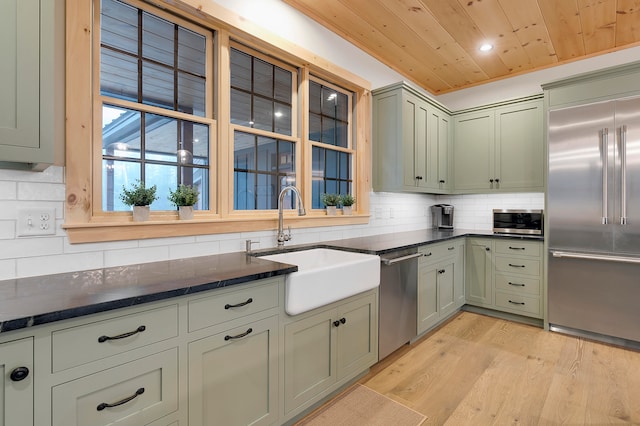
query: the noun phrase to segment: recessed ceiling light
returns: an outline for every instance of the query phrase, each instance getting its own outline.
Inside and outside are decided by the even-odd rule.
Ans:
[[[480,51],[485,52],[489,51],[493,49],[493,45],[486,43],[484,44],[482,44],[479,49]]]

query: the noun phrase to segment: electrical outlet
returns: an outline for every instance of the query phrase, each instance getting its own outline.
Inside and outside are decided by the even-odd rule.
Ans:
[[[56,233],[55,224],[55,208],[43,208],[39,209],[35,208],[33,209],[21,209],[18,211],[17,226],[17,236],[24,236],[54,235]]]

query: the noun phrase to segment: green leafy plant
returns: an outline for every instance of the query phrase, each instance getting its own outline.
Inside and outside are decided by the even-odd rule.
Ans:
[[[356,201],[355,197],[354,197],[350,194],[342,194],[344,195],[340,195],[340,204],[343,206],[352,206]]]
[[[337,206],[340,201],[340,196],[337,194],[332,194],[324,193],[322,194],[321,195],[321,202],[326,206]]]
[[[174,191],[170,191],[168,198],[168,200],[177,206],[191,206],[195,205],[198,201],[199,197],[199,191],[191,186],[182,184]]]
[[[147,206],[153,204],[151,203],[159,198],[156,195],[157,188],[155,184],[151,188],[146,188],[144,182],[138,180],[132,185],[131,189],[127,189],[123,184],[123,191],[120,195],[120,198],[124,204],[131,206]]]

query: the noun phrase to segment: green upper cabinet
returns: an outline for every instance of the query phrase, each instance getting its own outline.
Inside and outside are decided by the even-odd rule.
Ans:
[[[0,167],[41,170],[54,162],[54,141],[55,137],[54,124],[54,91],[55,57],[54,52],[60,39],[56,39],[56,30],[58,35],[63,32],[63,26],[55,27],[56,19],[60,20],[63,12],[60,0],[3,0],[0,18],[0,56],[4,59],[0,63],[0,145]],[[62,119],[59,128],[64,124]]]
[[[454,180],[456,192],[523,192],[544,191],[544,146],[543,101],[540,97],[460,114],[454,117]]]
[[[449,172],[450,168],[449,143],[451,122],[449,113],[438,107],[420,91],[406,83],[400,83],[375,90],[373,94],[373,145],[374,159],[373,186],[375,191],[399,191],[433,193],[447,193],[450,188]]]

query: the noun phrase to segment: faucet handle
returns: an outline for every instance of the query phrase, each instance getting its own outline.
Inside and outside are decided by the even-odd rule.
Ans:
[[[288,241],[292,239],[291,231],[291,227],[289,225],[287,228],[286,240]]]

